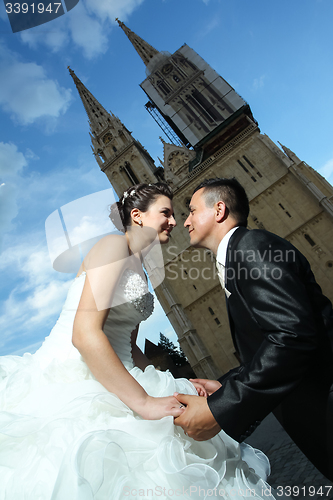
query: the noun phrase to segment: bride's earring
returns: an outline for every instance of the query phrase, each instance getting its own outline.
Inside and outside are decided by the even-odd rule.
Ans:
[[[142,226],[143,228],[143,224],[141,220],[138,221],[140,222],[138,222],[141,228]]]

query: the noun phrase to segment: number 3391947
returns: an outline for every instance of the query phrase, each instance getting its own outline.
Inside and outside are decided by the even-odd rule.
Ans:
[[[42,3],[6,3],[5,8],[6,6],[6,13],[9,14],[30,13],[34,14],[53,13],[57,14],[58,11],[62,4],[60,3],[54,3],[52,2],[47,5],[45,5]]]

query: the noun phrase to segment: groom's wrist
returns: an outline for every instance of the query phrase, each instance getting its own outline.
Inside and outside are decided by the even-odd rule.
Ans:
[[[222,393],[223,395],[223,387],[218,388],[214,393],[207,397],[207,402],[209,409],[217,423],[219,424],[221,428],[223,428],[222,424],[222,420],[223,404],[222,405],[223,398]]]

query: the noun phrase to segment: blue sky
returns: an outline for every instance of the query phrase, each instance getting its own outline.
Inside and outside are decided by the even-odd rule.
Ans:
[[[39,27],[12,34],[2,1],[0,5],[0,105],[1,125],[0,148],[0,268],[1,272],[0,307],[0,355],[33,351],[50,331],[59,313],[73,275],[58,273],[52,269],[45,238],[45,221],[50,214],[65,204],[82,197],[109,188],[110,184],[99,168],[91,152],[87,117],[67,68],[68,64],[104,107],[116,114],[156,160],[162,156],[161,131],[143,107],[148,99],[138,85],[145,79],[145,67],[123,32],[114,21],[116,16],[157,49],[174,52],[185,42],[201,55],[249,103],[262,131],[291,149],[333,183],[333,147],[331,118],[333,110],[332,24],[333,5],[331,0],[145,0],[81,0],[79,4],[66,15]],[[175,341],[176,337],[158,305],[155,313],[141,328],[141,346],[145,335],[156,342],[161,331]]]

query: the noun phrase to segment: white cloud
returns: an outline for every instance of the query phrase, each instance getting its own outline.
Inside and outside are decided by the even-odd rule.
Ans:
[[[56,118],[67,110],[71,97],[71,90],[60,87],[57,81],[48,78],[43,67],[33,62],[22,62],[19,56],[12,52],[5,50],[3,46],[0,49],[0,63],[2,67],[2,71],[0,83],[0,103],[3,109],[22,124],[30,124],[41,118]]]
[[[4,314],[0,319],[0,323],[1,331],[5,333],[1,339],[5,342],[13,331],[20,327],[22,333],[22,337],[28,337],[32,329],[47,324],[49,319],[59,312],[64,301],[69,285],[69,280],[68,283],[57,280],[54,280],[34,288],[32,282],[27,290],[28,294],[23,297],[20,288],[13,290],[4,304],[3,310]]]
[[[76,45],[82,49],[84,54],[87,59],[91,59],[102,53],[105,53],[107,49],[107,38],[103,29],[102,23],[88,14],[83,4],[80,3],[73,11],[73,14],[69,16],[69,26],[72,39]]]
[[[33,289],[33,293],[27,297],[24,303],[29,313],[29,319],[26,323],[27,327],[28,328],[37,324],[43,324],[44,320],[57,314],[60,310],[66,296],[71,280],[65,282],[58,280],[54,280],[49,282],[41,284]]]
[[[108,44],[107,35],[112,25],[115,26],[115,18],[118,17],[122,20],[126,20],[133,11],[142,4],[144,0],[81,0],[79,4],[67,14],[52,22],[52,31],[45,31],[45,26],[32,28],[21,33],[21,40],[32,48],[37,49],[40,44],[44,44],[53,52],[57,52],[70,44],[83,51],[84,56],[88,59],[92,59],[98,55],[106,52]]]
[[[33,151],[27,151],[24,156],[14,144],[0,143],[0,163],[3,176],[0,180],[0,238],[4,238],[3,250],[0,260],[0,269],[3,301],[0,305],[0,354],[9,353],[38,342],[49,333],[62,307],[72,275],[58,273],[53,270],[51,260],[46,247],[45,234],[43,222],[56,208],[60,208],[71,200],[108,188],[112,192],[103,198],[100,192],[96,194],[99,203],[105,202],[105,220],[107,220],[107,206],[114,201],[114,194],[105,175],[100,172],[93,158],[83,154],[76,159],[73,166],[72,158],[68,158],[68,165],[57,166],[41,175],[26,167],[29,156],[29,165],[36,157]],[[94,226],[103,223],[94,217],[86,220],[85,229],[98,230]],[[38,212],[38,222],[32,221],[29,215]],[[13,219],[17,213],[17,218],[10,224]],[[11,191],[2,191],[10,187]]]
[[[3,181],[6,185],[0,187],[0,237],[4,237],[4,248],[0,260],[0,267],[3,302],[0,306],[0,353],[5,354],[35,343],[49,333],[62,307],[72,275],[54,272],[46,246],[45,235],[42,219],[44,213],[45,219],[53,211],[84,193],[99,191],[105,187],[110,188],[106,177],[98,176],[98,170],[93,159],[87,159],[86,155],[78,159],[75,169],[71,163],[68,167],[56,168],[41,176],[30,169],[28,173],[24,170],[27,162],[25,157],[14,144],[0,144],[0,157],[5,167],[6,177],[0,180],[0,186]],[[35,226],[32,231],[29,225],[30,221],[27,217],[27,206],[30,213],[39,210],[40,227],[37,233]],[[17,214],[19,232],[8,222]],[[105,206],[113,202],[114,196],[105,197]],[[12,186],[12,190],[2,197],[3,189]],[[95,222],[100,221],[89,220],[89,228]],[[34,152],[29,152],[30,157],[35,158]],[[12,230],[4,234],[4,228]],[[13,290],[7,290],[9,282]],[[101,194],[96,193],[100,202]],[[6,182],[10,175],[10,182]],[[67,182],[62,182],[65,177]]]
[[[112,22],[114,22],[115,18],[118,17],[123,20],[129,16],[136,8],[142,4],[144,0],[113,0],[111,3],[110,0],[99,0],[97,3],[96,0],[85,0],[85,3],[89,12],[96,14],[102,21],[108,18]]]
[[[91,219],[84,221],[84,229],[95,236],[112,230],[112,226],[108,218],[108,207],[115,201],[115,195],[108,182],[106,177],[99,172],[94,160],[85,156],[79,159],[76,167],[72,164],[60,167],[56,166],[53,170],[45,172],[43,176],[31,169],[25,171],[28,156],[30,161],[39,159],[30,149],[25,156],[18,150],[16,144],[0,143],[0,253],[3,239],[10,230],[10,237],[14,238],[13,221],[21,209],[25,211],[20,213],[25,217],[26,207],[30,207],[28,211],[41,213],[42,209],[46,219],[54,210],[71,201],[82,197],[82,193],[87,193],[92,200],[98,198],[95,202],[90,204],[83,213],[92,217]],[[103,214],[103,221],[100,216],[103,202],[105,206]],[[105,196],[100,192],[107,187]],[[64,177],[68,182],[63,182]]]
[[[71,280],[65,275],[53,271],[46,248],[37,244],[33,245],[19,245],[9,248],[2,253],[0,264],[2,272],[16,273],[20,280],[20,284],[12,290],[7,300],[3,302],[0,319],[0,328],[2,333],[0,347],[7,346],[11,343],[19,344],[30,343],[36,333],[49,325],[51,326],[63,303]]]
[[[25,166],[27,166],[27,162],[25,157],[23,153],[19,152],[16,145],[12,143],[6,143],[0,142],[0,179],[6,180],[15,176],[22,171]]]
[[[84,55],[87,59],[91,59],[99,54],[107,52],[107,37],[104,33],[108,30],[104,28],[102,23],[93,15],[89,15],[82,0],[72,11],[53,22],[52,31],[45,31],[45,26],[40,26],[24,31],[20,35],[22,41],[27,44],[33,49],[37,49],[40,45],[44,44],[54,53],[58,52],[70,44],[77,48],[82,49]]]
[[[70,38],[69,34],[64,25],[61,29],[61,25],[59,22],[57,31],[46,31],[44,26],[31,29],[23,31],[20,34],[21,40],[28,45],[31,49],[38,49],[39,44],[44,43],[53,52],[57,52],[63,48],[68,42]],[[62,18],[58,20],[61,22]]]

